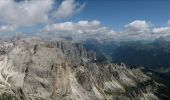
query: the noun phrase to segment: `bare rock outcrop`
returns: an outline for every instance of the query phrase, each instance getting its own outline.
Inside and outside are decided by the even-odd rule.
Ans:
[[[9,94],[19,100],[154,100],[159,99],[153,94],[156,90],[156,84],[151,78],[146,75],[139,69],[131,69],[127,68],[125,64],[119,65],[114,64],[102,65],[96,64],[94,61],[96,60],[94,52],[88,51],[80,44],[75,44],[68,42],[63,41],[57,42],[50,42],[44,41],[40,39],[26,38],[27,39],[22,39],[11,42],[2,42],[0,49],[0,95]]]

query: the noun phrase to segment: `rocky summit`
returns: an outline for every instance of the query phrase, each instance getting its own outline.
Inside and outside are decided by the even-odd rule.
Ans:
[[[66,41],[48,41],[40,39],[34,38],[26,38],[22,39],[17,39],[10,41],[0,41],[0,100],[157,100],[159,99],[155,94],[157,90],[157,83],[150,77],[145,74],[138,68],[135,69],[129,68],[124,64],[119,65],[115,64],[102,64],[96,63],[95,53],[91,51],[85,49],[82,44],[78,43],[73,43]]]

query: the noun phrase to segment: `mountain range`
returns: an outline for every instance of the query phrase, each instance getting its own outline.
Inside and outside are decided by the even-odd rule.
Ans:
[[[69,41],[53,41],[45,40],[34,37],[30,38],[16,38],[7,41],[1,40],[0,54],[0,85],[1,95],[0,100],[14,100],[12,99],[21,100],[150,100],[169,99],[166,91],[161,93],[160,94],[160,89],[164,91],[165,89],[164,84],[159,82],[152,76],[150,72],[143,71],[141,67],[132,68],[124,64],[104,63],[99,63],[97,56],[98,54],[88,48],[81,43],[73,43]]]

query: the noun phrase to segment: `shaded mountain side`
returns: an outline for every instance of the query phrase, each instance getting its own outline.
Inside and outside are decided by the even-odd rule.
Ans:
[[[170,100],[170,76],[166,74],[157,72],[147,69],[142,69],[143,73],[144,71],[145,73],[146,74],[151,77],[153,77],[151,78],[160,83],[162,83],[158,85],[158,87],[157,96],[163,99],[164,100]]]
[[[40,39],[28,38],[23,39],[18,39],[12,42],[5,42],[1,41],[1,45],[0,48],[1,52],[0,59],[0,93],[2,98],[6,98],[10,100],[10,98],[15,98],[19,100],[32,100],[36,99],[47,100],[142,100],[140,99],[149,100],[157,100],[158,98],[156,95],[158,82],[157,84],[153,79],[142,72],[139,68],[133,69],[128,68],[123,64],[119,65],[113,64],[99,64],[95,63],[96,60],[95,53],[88,51],[80,44],[75,44],[68,42],[64,41],[56,42],[52,42],[44,41]]]
[[[85,48],[92,50],[96,52],[96,58],[99,63],[111,63],[109,62],[116,63],[125,63],[130,66],[136,67],[141,66],[160,72],[168,74],[170,73],[170,60],[169,62],[170,56],[170,41],[156,40],[152,42],[144,41],[119,42],[111,41],[104,41],[90,40],[84,42]]]
[[[113,62],[115,62],[119,63],[123,62],[131,66],[143,66],[147,68],[149,68],[155,70],[159,70],[163,72],[168,69],[170,65],[170,60],[169,62],[170,56],[170,43],[168,42],[160,42],[162,43],[155,41],[157,42],[149,43],[139,43],[137,42],[125,43],[120,46],[115,50],[114,51],[113,56],[112,54]]]
[[[115,50],[119,47],[119,43],[117,43],[114,41],[100,41],[92,39],[90,39],[86,41],[83,41],[83,44],[86,49],[91,50],[95,52],[96,52],[96,58],[99,64],[100,63],[108,63],[112,62],[112,56],[114,52],[114,50]]]
[[[163,84],[158,86],[158,91],[157,95],[164,100],[169,100],[170,98],[170,84],[170,72],[169,68],[170,50],[170,43],[169,41],[159,40],[155,40],[154,42],[142,41],[120,42],[118,43],[113,41],[109,42],[111,41],[101,42],[92,40],[90,41],[84,42],[87,49],[93,50],[97,52],[99,52],[95,54],[97,55],[98,63],[108,63],[112,62],[113,63],[117,63],[122,64],[120,63],[125,63],[133,68],[138,68],[136,67],[142,66],[144,67],[143,71],[148,75],[158,82],[162,83]]]

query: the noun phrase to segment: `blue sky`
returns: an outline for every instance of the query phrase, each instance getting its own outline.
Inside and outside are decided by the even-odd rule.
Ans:
[[[76,3],[85,4],[85,5],[83,8],[80,12],[65,18],[54,20],[52,21],[58,23],[59,22],[72,21],[87,20],[91,21],[94,20],[98,20],[102,22],[102,25],[112,28],[116,30],[122,30],[125,24],[129,23],[135,20],[146,20],[146,21],[154,23],[154,25],[159,26],[166,26],[167,24],[167,22],[170,18],[170,12],[169,14],[170,8],[170,0],[75,0]],[[65,0],[52,0],[55,1],[53,5],[53,9],[55,9]],[[37,24],[40,26],[34,26],[33,25],[32,30],[36,30],[36,28],[38,28],[42,26],[41,24]],[[31,31],[27,26],[26,28],[22,27],[21,30]],[[26,1],[24,0],[14,0],[17,1]],[[37,0],[33,0],[31,1],[35,1]]]
[[[124,25],[132,21],[137,20],[144,20],[153,22],[155,25],[160,26],[164,26],[167,24],[167,20],[169,20],[170,18],[170,12],[169,14],[170,8],[170,0],[78,0],[82,2],[82,1],[86,3],[86,5],[83,10],[80,14],[78,14],[71,19],[76,21],[84,19],[89,20],[100,20],[102,23],[103,24],[109,27],[111,27],[117,30],[117,29],[121,29]]]
[[[108,39],[129,40],[152,40],[160,38],[165,38],[170,37],[170,0],[0,0],[0,35],[6,35],[10,33],[14,35],[17,33],[25,33],[38,34],[42,36],[49,36],[58,38],[65,37],[73,37],[78,40],[83,39],[93,38],[98,39]]]

